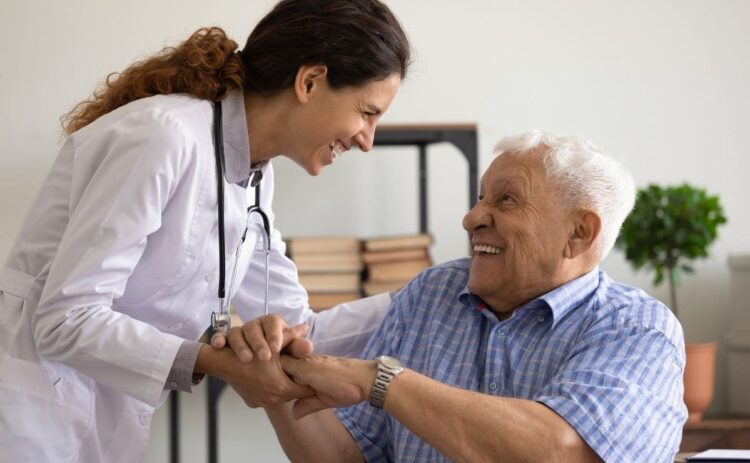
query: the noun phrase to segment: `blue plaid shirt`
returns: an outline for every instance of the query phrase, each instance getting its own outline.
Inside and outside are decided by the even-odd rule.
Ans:
[[[683,396],[682,374],[685,360],[683,335],[680,325],[668,308],[639,289],[619,284],[597,269],[525,304],[513,312],[511,318],[501,321],[475,296],[466,289],[469,259],[461,259],[428,269],[415,278],[395,298],[388,314],[365,348],[362,358],[387,355],[397,358],[408,368],[446,384],[491,395],[532,400],[545,404],[566,420],[599,456],[608,462],[672,462],[679,445],[682,427],[687,417]],[[448,461],[445,457],[386,413],[364,402],[354,406],[337,410],[336,414],[356,441],[367,461],[429,462]]]

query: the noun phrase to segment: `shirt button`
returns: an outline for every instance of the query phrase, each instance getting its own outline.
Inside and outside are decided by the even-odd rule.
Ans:
[[[149,414],[145,413],[141,413],[139,416],[139,420],[142,425],[147,427],[150,421],[150,417]]]
[[[541,315],[537,317],[537,321],[540,323],[544,322],[545,318],[545,317]]]
[[[178,386],[177,382],[175,380],[171,380],[169,383],[171,389],[173,390],[177,390]]]
[[[504,336],[506,335],[506,331],[505,330],[501,330],[500,332],[499,330],[499,335]]]
[[[489,384],[489,388],[494,391],[495,390],[496,390],[498,386],[496,382],[493,382]]]

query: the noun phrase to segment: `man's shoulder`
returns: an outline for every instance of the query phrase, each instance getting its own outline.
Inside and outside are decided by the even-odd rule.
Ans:
[[[603,270],[600,274],[600,287],[596,295],[598,302],[596,310],[599,316],[609,319],[613,323],[620,327],[634,327],[658,331],[669,339],[676,346],[682,344],[682,328],[673,313],[666,305],[643,290],[637,287],[612,280]]]
[[[461,258],[434,265],[422,271],[415,279],[422,285],[432,285],[439,284],[443,286],[447,284],[458,287],[460,291],[465,287],[468,277],[470,262],[470,258]]]
[[[403,297],[407,297],[419,305],[434,307],[438,303],[447,300],[458,301],[458,296],[466,287],[470,262],[468,258],[463,258],[449,261],[432,266],[423,270],[406,285],[400,292]]]

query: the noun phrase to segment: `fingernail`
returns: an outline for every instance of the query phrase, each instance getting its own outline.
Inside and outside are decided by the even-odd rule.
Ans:
[[[242,350],[240,354],[241,361],[246,362],[248,362],[252,360],[252,357],[249,351],[245,350]]]
[[[271,354],[269,350],[264,348],[259,352],[259,355],[262,360],[268,360],[271,358]]]

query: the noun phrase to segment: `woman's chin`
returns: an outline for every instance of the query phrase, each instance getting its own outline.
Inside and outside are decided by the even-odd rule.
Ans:
[[[314,164],[316,165],[312,165],[306,166],[304,167],[307,173],[311,176],[318,176],[322,171],[324,167],[323,165],[319,164]]]

